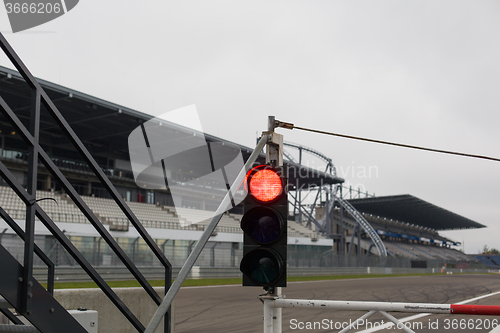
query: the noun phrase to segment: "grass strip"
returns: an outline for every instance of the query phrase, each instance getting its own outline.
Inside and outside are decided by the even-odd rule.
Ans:
[[[309,276],[290,276],[287,278],[287,282],[308,281],[336,280],[349,279],[370,278],[393,277],[413,276],[436,275],[447,275],[440,273],[425,273],[421,274],[370,274],[348,275]],[[242,278],[220,278],[218,279],[188,279],[183,283],[183,287],[198,286],[233,285],[237,285],[242,283]],[[97,285],[93,282],[55,282],[55,289],[74,289],[97,288]],[[108,285],[112,288],[140,287],[140,284],[134,280],[128,280],[126,281],[107,281]],[[164,287],[164,280],[152,280],[148,282],[154,287]],[[473,273],[476,274],[493,274],[491,273]],[[457,274],[473,274],[471,273],[454,273]]]

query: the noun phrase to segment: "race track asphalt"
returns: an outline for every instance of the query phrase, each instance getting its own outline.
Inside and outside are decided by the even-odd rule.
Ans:
[[[287,288],[282,289],[287,298],[328,300],[435,303],[447,304],[459,302],[479,296],[500,291],[500,275],[464,274],[447,275],[371,278],[289,283]],[[175,333],[263,332],[263,305],[257,297],[265,291],[259,287],[223,286],[195,287],[181,288],[175,300]],[[338,332],[341,324],[358,319],[363,313],[354,311],[334,311],[327,309],[283,309],[283,332]],[[441,332],[490,332],[495,319],[500,324],[500,317],[455,315],[429,315],[413,321],[421,324],[412,324],[416,333]],[[500,305],[500,294],[474,301],[470,304]],[[382,315],[377,314],[370,318],[371,324],[360,325],[356,331],[372,327],[387,321]],[[403,330],[395,328],[379,330],[378,332],[403,332]],[[395,317],[402,318],[414,315],[406,313],[393,313]]]

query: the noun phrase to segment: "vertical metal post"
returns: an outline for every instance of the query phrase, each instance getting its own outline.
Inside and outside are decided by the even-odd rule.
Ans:
[[[274,300],[270,299],[265,299],[263,300],[264,304],[264,308],[263,306],[264,312],[264,328],[263,332],[266,333],[274,333],[274,319],[273,321],[274,313],[274,308],[272,304]]]
[[[296,239],[295,242],[295,253],[296,263],[296,267],[299,267],[299,258],[298,243],[298,239]]]
[[[3,135],[0,137],[1,141],[1,152],[0,156],[4,157],[3,156],[5,155],[4,151],[5,153],[5,136]]]
[[[169,306],[165,314],[164,319],[164,333],[170,333],[174,331],[174,322],[172,319],[172,308],[173,307]],[[165,289],[164,287],[165,297],[172,284],[172,269],[170,268],[165,270]],[[166,240],[164,244],[167,242]]]
[[[282,136],[274,132],[275,124],[275,116],[268,116],[268,131],[271,139],[267,142],[266,149],[266,162],[273,166],[283,166],[283,143]],[[264,332],[275,333],[282,333],[282,309],[272,306],[272,300],[266,299],[264,302]],[[280,297],[282,293],[282,287],[277,287],[273,289],[273,293],[270,293],[269,296]],[[299,261],[298,252],[296,243],[296,253],[297,267]]]
[[[35,221],[36,207],[34,206],[36,198],[37,179],[38,167],[38,149],[39,137],[40,115],[41,95],[37,89],[32,88],[30,123],[30,132],[34,139],[34,144],[29,146],[29,152],[27,186],[27,191],[31,197],[30,205],[27,205],[26,212],[25,232],[24,255],[24,260],[22,282],[22,294],[21,312],[26,313],[28,316],[31,312],[30,305],[33,296],[32,292],[33,280],[32,282],[33,268],[33,264]]]
[[[331,200],[331,204],[330,201],[330,192],[327,190],[325,193],[325,217],[326,217],[325,221],[326,224],[329,228],[329,234],[332,235],[337,232],[334,227],[333,210],[335,206],[335,197],[332,192]],[[336,248],[336,243],[335,238],[332,237],[332,258],[333,260],[333,255],[337,253]],[[331,209],[331,215],[330,212],[330,205],[332,206]]]
[[[231,267],[236,267],[236,251],[239,245],[239,243],[237,243],[233,242],[231,245]]]
[[[302,205],[302,201],[301,188],[299,188],[299,192],[297,194],[298,199],[298,203],[299,207]],[[302,164],[302,148],[299,148],[299,169]],[[298,210],[299,218],[298,220],[299,224],[302,224],[302,212],[300,208]]]
[[[274,132],[275,124],[275,116],[268,116],[268,132]]]
[[[272,166],[283,166],[283,136],[274,132],[275,124],[275,116],[269,116],[268,121],[268,131],[269,139],[266,146],[266,162]]]
[[[98,237],[94,237],[93,250],[93,265],[96,266],[97,266],[99,254],[98,253],[98,241],[99,243]]]
[[[344,246],[345,246],[344,226],[343,221],[343,207],[344,206],[340,205],[339,213],[340,217],[340,236],[341,234],[340,241],[340,249],[339,254],[343,255],[345,252]]]
[[[215,248],[217,245],[217,243],[213,243],[215,244],[210,248],[210,266],[213,267],[215,266]]]
[[[166,239],[162,244],[161,247],[164,254],[166,253],[166,245],[169,240],[170,239]]]
[[[310,220],[311,216],[313,216],[313,212],[315,211],[317,201],[320,197],[322,186],[321,186],[317,188],[317,193],[314,201],[309,212],[309,216],[308,220],[307,225],[311,225],[311,221]],[[328,226],[328,225],[329,224],[325,224],[325,226]],[[327,222],[325,223],[328,223],[328,220],[326,220]],[[326,228],[328,232],[328,227],[327,228]],[[316,216],[313,217],[316,218]],[[331,231],[330,233],[332,233]]]
[[[139,237],[137,237],[132,243],[132,261],[135,262],[136,262],[136,255],[139,251],[138,246]],[[137,245],[137,249],[136,251],[136,247]]]
[[[263,308],[264,312],[264,333],[282,333],[282,307],[275,307],[274,300],[283,297],[281,287],[277,287],[270,290],[270,293],[265,296],[261,299],[264,304]]]
[[[273,333],[282,333],[282,308],[278,308],[274,307],[273,326]],[[276,295],[280,298],[283,297],[282,292],[282,288],[280,287],[276,287],[275,290]]]
[[[361,253],[361,231],[358,225],[358,230],[357,235],[358,239],[357,240],[357,256],[360,257]]]

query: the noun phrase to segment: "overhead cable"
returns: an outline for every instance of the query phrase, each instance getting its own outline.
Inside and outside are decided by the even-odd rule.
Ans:
[[[296,126],[294,124],[277,121],[275,123],[275,127],[282,127],[288,129],[295,129],[317,133],[329,135],[351,139],[364,141],[407,148],[415,149],[434,152],[468,157],[475,158],[490,160],[500,162],[500,158],[491,157],[482,155],[471,154],[437,149],[418,146],[399,143],[385,141],[366,138],[336,133],[318,130]]]

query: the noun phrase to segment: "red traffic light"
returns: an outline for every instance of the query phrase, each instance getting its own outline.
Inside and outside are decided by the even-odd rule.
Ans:
[[[287,179],[282,174],[281,168],[274,168],[268,165],[259,165],[248,172],[244,182],[245,188],[248,194],[244,201],[244,212],[241,222],[241,227],[244,232],[243,243],[243,256],[240,266],[240,270],[243,274],[242,285],[247,286],[286,287],[287,239],[288,198],[286,193]]]
[[[276,170],[265,165],[261,165],[252,169],[247,173],[245,186],[248,192],[251,195],[258,201],[264,203],[270,203],[277,199],[282,193],[283,186],[282,185],[282,179]]]

